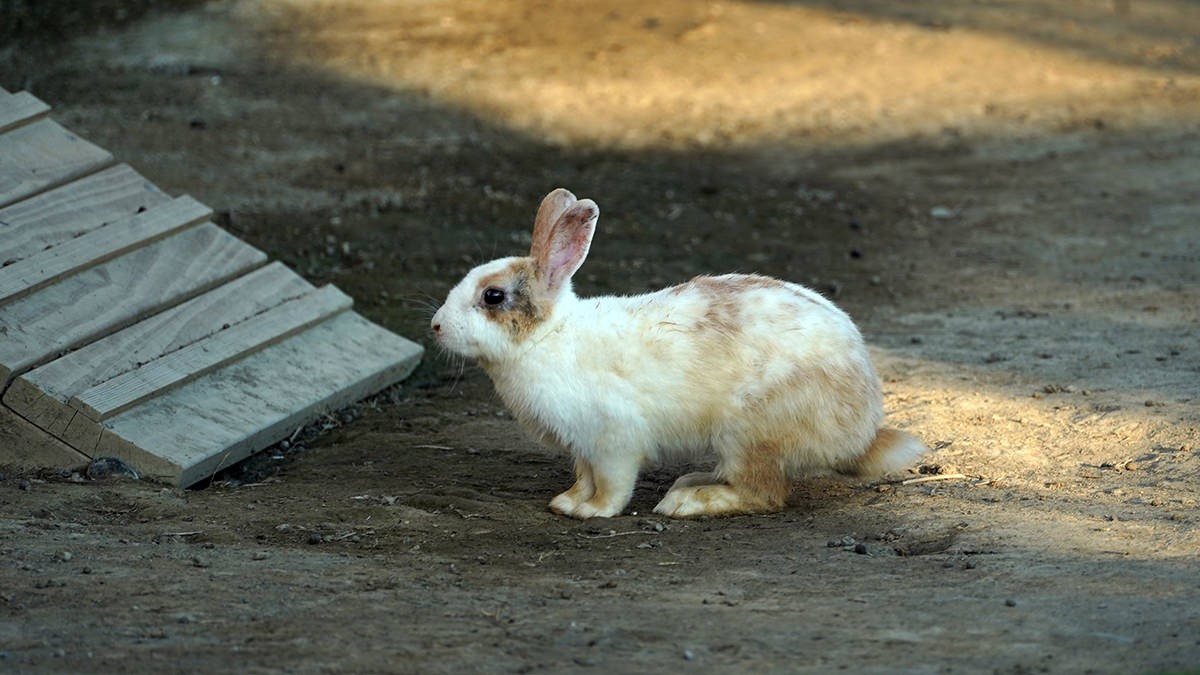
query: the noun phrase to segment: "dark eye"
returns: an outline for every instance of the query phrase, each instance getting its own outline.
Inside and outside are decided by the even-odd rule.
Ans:
[[[484,304],[490,307],[495,307],[500,305],[506,300],[506,295],[503,290],[496,288],[488,288],[483,291],[482,298]]]

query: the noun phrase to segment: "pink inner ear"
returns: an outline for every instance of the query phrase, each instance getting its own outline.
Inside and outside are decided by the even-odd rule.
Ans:
[[[565,211],[577,202],[577,198],[570,192],[563,188],[558,188],[546,195],[539,207],[535,220],[530,253],[531,257],[538,258],[544,256],[550,244],[550,239],[554,226]]]
[[[550,235],[548,252],[536,261],[545,275],[548,288],[556,291],[575,273],[582,264],[588,252],[598,217],[598,207],[590,200],[585,199],[575,204],[560,216],[554,226]]]

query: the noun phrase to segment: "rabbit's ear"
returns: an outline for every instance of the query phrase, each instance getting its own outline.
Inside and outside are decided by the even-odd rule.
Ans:
[[[585,199],[575,203],[560,214],[552,226],[547,245],[540,254],[534,257],[536,268],[543,282],[552,293],[556,293],[563,285],[578,269],[586,258],[599,216],[598,206],[591,199]]]
[[[562,214],[571,206],[577,202],[576,196],[564,188],[557,188],[548,194],[542,201],[535,218],[530,255],[533,259],[542,257],[549,244],[551,233],[554,225]]]

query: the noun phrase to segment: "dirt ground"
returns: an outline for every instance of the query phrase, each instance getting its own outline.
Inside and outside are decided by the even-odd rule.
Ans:
[[[0,87],[28,90],[53,105],[59,122],[114,153],[173,194],[189,193],[218,210],[222,224],[316,283],[332,282],[353,296],[363,315],[429,346],[427,321],[445,292],[476,262],[524,251],[538,199],[556,185],[598,200],[603,213],[591,257],[576,279],[579,294],[637,293],[708,272],[755,271],[806,283],[835,298],[864,328],[884,381],[891,424],[918,434],[933,448],[921,468],[872,485],[825,477],[802,481],[782,514],[676,522],[649,513],[683,466],[656,467],[641,479],[628,515],[580,523],[550,514],[546,502],[570,483],[569,461],[532,445],[503,410],[482,371],[431,351],[405,383],[325,420],[197,490],[6,471],[0,481],[0,668],[28,672],[554,672],[595,667],[617,672],[1200,672],[1200,6],[1184,0],[821,1],[233,0],[226,2],[6,3],[0,18]]]

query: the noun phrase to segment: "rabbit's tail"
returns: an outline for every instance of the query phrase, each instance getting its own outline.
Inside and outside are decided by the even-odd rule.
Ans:
[[[863,454],[839,464],[834,468],[837,472],[849,475],[867,478],[877,477],[909,467],[917,461],[927,450],[923,442],[911,434],[893,428],[881,428]]]

